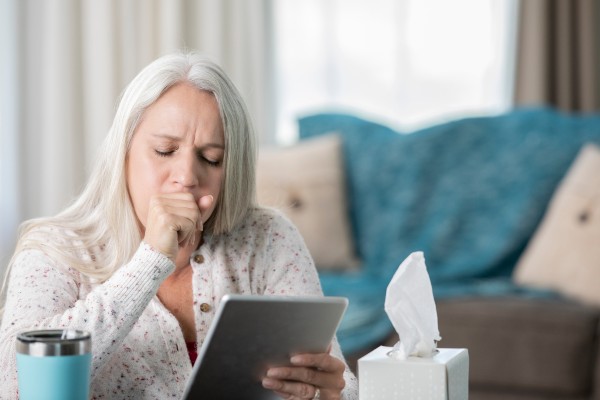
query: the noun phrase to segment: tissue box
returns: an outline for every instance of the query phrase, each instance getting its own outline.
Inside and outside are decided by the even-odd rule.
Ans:
[[[359,400],[415,399],[428,400],[468,400],[468,375],[469,361],[467,349],[439,349],[435,356],[428,358],[409,357],[405,360],[398,360],[387,355],[393,348],[381,346],[358,360],[359,384]]]

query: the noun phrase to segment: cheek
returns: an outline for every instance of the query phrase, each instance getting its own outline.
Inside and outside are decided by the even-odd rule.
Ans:
[[[223,184],[223,180],[224,174],[223,170],[219,170],[212,178],[211,185],[212,185],[212,189],[218,199],[219,194],[220,195]]]
[[[148,207],[151,196],[155,193],[159,193],[160,186],[157,178],[157,174],[152,164],[140,157],[133,156],[129,159],[127,167],[127,178],[129,194],[136,215],[141,224],[145,226],[148,213]]]
[[[207,194],[213,195],[214,199],[213,203],[209,211],[203,218],[204,222],[213,214],[217,204],[221,201],[220,197],[224,172],[221,170],[210,176]]]

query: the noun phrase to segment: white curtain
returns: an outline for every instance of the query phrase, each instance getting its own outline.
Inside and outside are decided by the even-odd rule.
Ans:
[[[261,142],[269,142],[273,136],[272,89],[268,84],[271,74],[270,13],[269,0],[78,0],[3,0],[0,4],[0,69],[0,131],[2,135],[0,143],[0,273],[4,269],[14,246],[18,224],[28,218],[56,214],[81,190],[94,159],[97,149],[110,126],[119,94],[142,67],[159,56],[180,49],[198,50],[208,55],[225,69],[243,94]]]

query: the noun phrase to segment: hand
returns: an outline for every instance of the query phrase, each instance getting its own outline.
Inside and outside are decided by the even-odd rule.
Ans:
[[[213,196],[209,195],[201,197],[197,202],[191,193],[178,192],[180,193],[161,194],[152,196],[148,210],[148,217],[146,222],[144,239],[143,240],[155,249],[163,254],[174,262],[180,249],[193,244],[199,239],[203,226],[203,216],[213,203]]]
[[[292,367],[276,367],[270,368],[262,382],[264,387],[273,391],[285,399],[313,399],[318,393],[321,400],[328,400],[341,399],[341,392],[345,385],[343,374],[346,366],[342,361],[332,356],[328,353],[294,355],[291,359]]]

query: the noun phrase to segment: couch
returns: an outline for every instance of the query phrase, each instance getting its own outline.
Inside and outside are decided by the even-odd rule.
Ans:
[[[553,221],[546,223],[553,198],[585,145],[600,144],[600,116],[567,115],[548,108],[516,109],[503,115],[461,119],[403,135],[389,126],[351,114],[321,113],[299,118],[300,142],[290,149],[260,151],[258,180],[259,198],[268,203],[270,195],[300,228],[315,259],[325,294],[349,297],[350,304],[337,336],[354,369],[358,358],[381,344],[393,345],[398,339],[384,310],[385,288],[399,265],[412,251],[423,250],[436,301],[442,347],[468,347],[470,358],[470,399],[480,400],[600,399],[600,299],[593,293],[600,292],[599,225],[600,198],[592,184],[584,211],[574,233],[565,238]],[[337,137],[339,152],[331,144],[319,145],[318,139]],[[311,217],[307,214],[325,207],[328,211]],[[329,147],[328,152],[318,153],[318,147]],[[587,174],[600,177],[600,169]],[[561,256],[570,250],[576,257]],[[330,173],[339,164],[338,175]],[[307,154],[314,154],[309,163]]]

